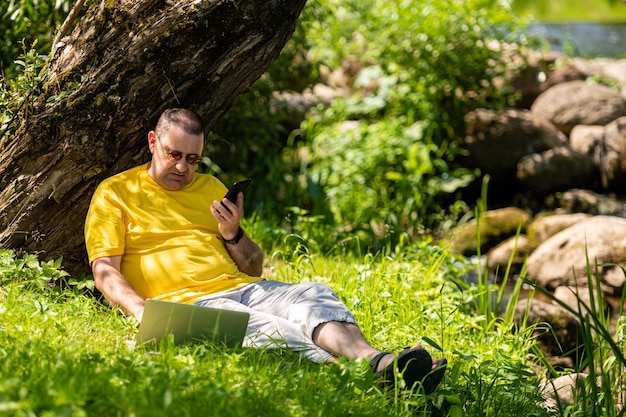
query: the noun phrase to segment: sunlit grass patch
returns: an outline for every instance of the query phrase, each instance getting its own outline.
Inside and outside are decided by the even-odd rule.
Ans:
[[[244,349],[228,350],[208,344],[176,346],[167,340],[157,348],[128,348],[125,341],[134,339],[136,324],[76,285],[52,286],[32,260],[32,275],[27,279],[2,278],[3,292],[0,305],[0,415],[22,416],[43,415],[151,416],[156,415],[197,416],[291,416],[314,415],[343,416],[485,415],[487,411],[508,410],[508,415],[540,415],[537,397],[537,380],[525,364],[529,346],[528,340],[504,326],[487,330],[469,302],[475,295],[475,289],[460,287],[453,279],[459,274],[458,263],[443,250],[424,242],[405,246],[392,253],[374,255],[353,253],[298,256],[277,255],[270,261],[276,278],[289,281],[315,280],[328,283],[354,312],[367,338],[378,348],[394,352],[420,341],[434,356],[446,356],[450,365],[443,383],[434,395],[426,397],[401,391],[386,391],[373,381],[373,375],[366,360],[342,360],[337,364],[314,364],[289,351]],[[32,282],[48,282],[44,285],[32,285]]]

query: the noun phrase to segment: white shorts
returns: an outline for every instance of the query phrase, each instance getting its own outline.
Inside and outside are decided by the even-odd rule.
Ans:
[[[196,305],[248,312],[250,317],[243,346],[266,348],[286,347],[316,362],[327,362],[333,356],[312,342],[313,330],[322,323],[334,321],[356,324],[355,318],[330,287],[322,283],[306,282],[295,284],[289,284],[271,280],[254,282],[239,289],[210,295],[196,302]]]

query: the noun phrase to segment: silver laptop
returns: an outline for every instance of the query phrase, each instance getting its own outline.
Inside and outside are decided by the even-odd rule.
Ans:
[[[137,336],[137,344],[153,341],[158,342],[169,334],[173,335],[175,344],[209,341],[219,344],[223,344],[227,347],[241,347],[244,338],[249,318],[249,313],[158,300],[150,299],[145,302],[144,312]]]

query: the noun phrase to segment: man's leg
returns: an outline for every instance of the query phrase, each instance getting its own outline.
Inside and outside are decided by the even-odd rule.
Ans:
[[[352,358],[365,358],[370,359],[382,352],[374,349],[366,340],[359,328],[355,324],[344,322],[336,322],[332,321],[323,323],[316,327],[313,333],[313,342],[336,357],[346,356]],[[388,354],[381,359],[377,367],[374,371],[380,371],[392,363],[394,359],[394,354]],[[440,359],[433,359],[432,369],[434,369],[440,364]],[[419,343],[412,348],[420,348]]]
[[[355,322],[353,315],[339,299],[332,289],[325,284],[313,283],[288,284],[275,281],[261,281],[245,287],[253,291],[244,291],[241,302],[255,309],[259,308],[266,313],[284,318],[301,328],[302,333],[309,336],[313,343],[331,354],[336,358],[343,356],[354,358],[364,358],[371,359],[381,352],[373,348],[367,341]],[[389,354],[381,358],[375,371],[382,370],[393,362],[395,355]],[[434,358],[432,366],[437,366],[440,362]]]
[[[351,323],[331,321],[321,324],[315,328],[312,337],[314,343],[323,349],[331,353],[336,357],[346,356],[352,358],[370,358],[381,352],[372,347],[366,340],[357,325]]]
[[[300,330],[293,332],[289,331],[284,334],[297,334],[308,339],[311,347],[317,347],[328,354],[325,360],[343,356],[354,358],[363,358],[372,359],[381,352],[373,348],[366,340],[355,322],[354,317],[328,286],[318,283],[287,284],[275,281],[261,281],[236,290],[211,297],[227,297],[261,314],[251,320],[261,327],[264,319],[270,327],[278,318],[286,320],[290,325],[286,327]],[[395,355],[388,354],[377,360],[376,372],[381,371],[394,362]],[[299,350],[294,343],[287,338],[287,345],[295,350]],[[433,361],[433,368],[439,365],[439,360]],[[271,321],[267,315],[274,317]],[[417,344],[413,349],[420,348]],[[319,357],[312,360],[319,361]]]

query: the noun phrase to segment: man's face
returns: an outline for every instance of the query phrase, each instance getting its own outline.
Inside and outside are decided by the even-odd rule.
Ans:
[[[192,135],[187,133],[181,128],[177,126],[172,126],[167,132],[158,136],[154,131],[150,131],[148,135],[150,153],[152,153],[152,160],[148,168],[148,173],[159,185],[168,190],[179,190],[183,188],[192,181],[197,164],[190,164],[187,160],[201,155],[203,147],[203,135]]]

